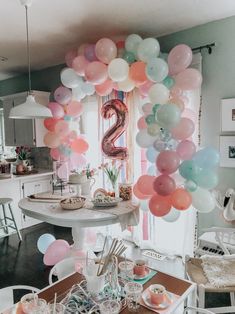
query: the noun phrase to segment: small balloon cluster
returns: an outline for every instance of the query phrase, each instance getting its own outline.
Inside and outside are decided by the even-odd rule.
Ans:
[[[54,236],[50,234],[46,233],[42,235],[38,239],[37,243],[37,247],[38,249],[44,256],[43,260],[44,264],[48,266],[52,266],[64,259],[68,254],[70,250],[70,246],[67,241],[60,239],[56,240]]]
[[[156,59],[151,59],[147,65],[148,72],[157,83],[151,86],[148,91],[148,95],[150,102],[142,106],[143,115],[138,122],[138,127],[139,131],[136,137],[137,144],[141,147],[146,149],[146,159],[153,164],[148,168],[148,174],[144,174],[139,178],[134,187],[134,195],[141,200],[149,200],[148,205],[149,209],[153,215],[160,217],[169,216],[171,212],[174,217],[179,217],[174,210],[185,210],[192,206],[201,212],[209,212],[215,208],[215,200],[211,191],[218,183],[218,177],[216,171],[219,161],[219,154],[214,148],[205,148],[196,152],[196,146],[192,140],[192,136],[195,130],[195,124],[188,116],[186,107],[188,99],[185,95],[185,92],[199,88],[202,82],[202,78],[200,72],[192,68],[188,68],[192,61],[192,51],[187,45],[178,45],[171,50],[168,56],[168,65],[160,68],[157,72],[154,64],[157,64]]]

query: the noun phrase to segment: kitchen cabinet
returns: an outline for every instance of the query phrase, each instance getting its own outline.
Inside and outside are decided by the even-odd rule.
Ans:
[[[4,112],[4,119],[5,141],[5,146],[19,146],[23,145],[39,147],[44,147],[45,145],[43,141],[44,136],[47,131],[43,123],[45,119],[9,119],[9,115],[11,108],[20,104],[24,102],[27,96],[27,92],[26,92],[5,96],[0,98],[2,100],[2,104]],[[46,106],[49,101],[49,93],[40,91],[32,91],[35,97],[36,101]]]

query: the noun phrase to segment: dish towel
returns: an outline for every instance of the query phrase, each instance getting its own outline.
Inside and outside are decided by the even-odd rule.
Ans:
[[[202,265],[204,273],[211,285],[218,288],[220,287],[235,286],[235,254],[231,255],[221,256],[215,256],[205,255],[201,257],[202,261]]]

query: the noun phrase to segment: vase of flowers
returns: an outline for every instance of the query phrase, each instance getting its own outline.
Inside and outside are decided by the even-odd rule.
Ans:
[[[118,188],[118,179],[122,165],[122,164],[117,165],[116,161],[114,159],[112,162],[101,164],[100,169],[104,169],[103,170],[107,177],[111,186],[112,191],[111,191],[110,195],[116,197],[120,196],[119,195]]]
[[[81,185],[81,194],[84,195],[90,195],[92,187],[93,187],[96,181],[94,177],[97,174],[97,170],[94,168],[90,168],[90,164],[89,164],[85,167],[86,168],[82,170],[81,175],[84,177],[86,177],[86,179]]]
[[[26,146],[17,146],[15,150],[18,163],[19,166],[20,164],[23,169],[24,172],[27,168],[29,164],[29,160],[28,160],[30,156],[31,152],[31,151],[30,147]],[[20,172],[22,172],[21,170]]]

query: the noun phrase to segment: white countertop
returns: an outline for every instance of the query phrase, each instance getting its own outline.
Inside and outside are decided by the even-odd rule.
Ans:
[[[37,168],[38,173],[35,173],[27,175],[12,175],[12,177],[10,178],[1,178],[0,176],[0,184],[3,183],[10,182],[8,181],[23,180],[29,180],[33,179],[37,177],[40,177],[48,175],[52,175],[54,172],[52,170],[38,169]]]

